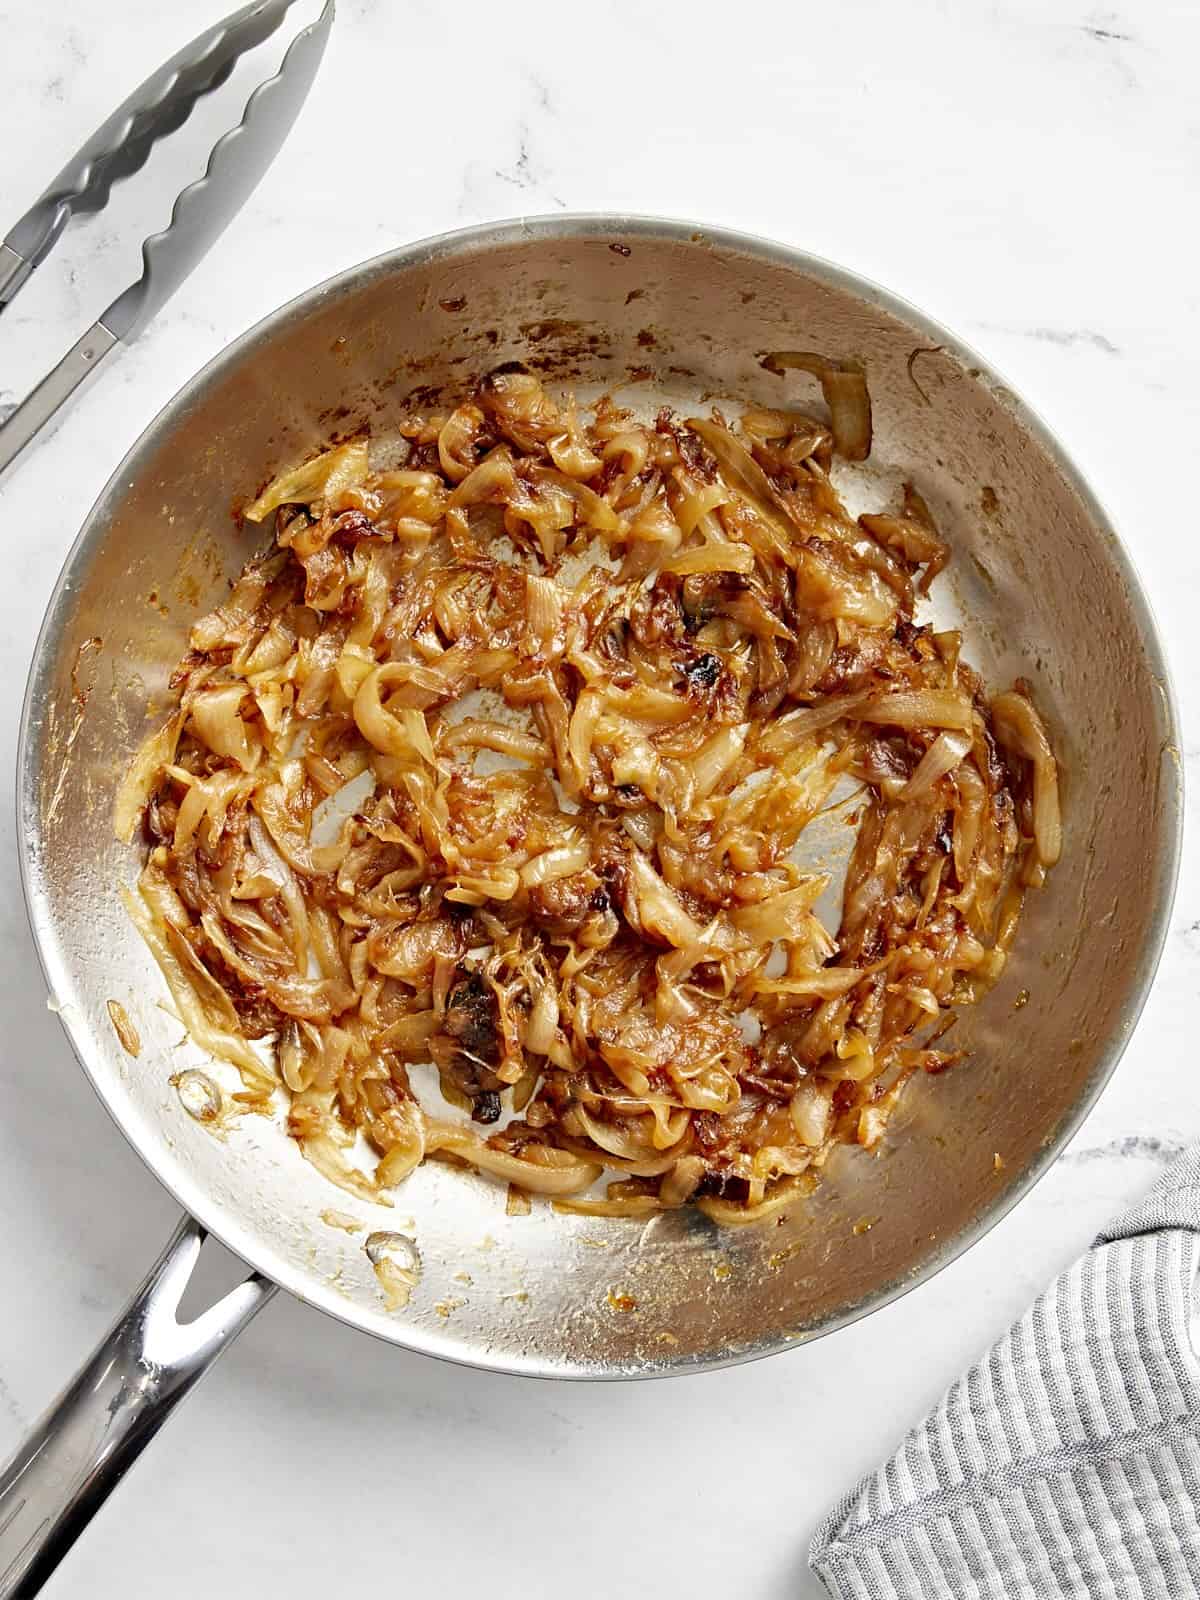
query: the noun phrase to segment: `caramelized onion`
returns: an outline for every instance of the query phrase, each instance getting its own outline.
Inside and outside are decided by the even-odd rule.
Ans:
[[[160,783],[163,770],[172,763],[183,723],[183,713],[179,712],[170,717],[166,723],[146,737],[126,772],[118,789],[113,808],[113,826],[116,837],[123,843],[131,843],[151,795]]]
[[[1013,692],[996,696],[991,707],[996,736],[1005,747],[1032,764],[1033,774],[1033,822],[1035,842],[1041,865],[1046,869],[1057,863],[1061,853],[1062,831],[1058,789],[1057,766],[1043,725],[1031,702],[1024,694]]]
[[[335,506],[346,492],[363,485],[368,471],[368,439],[361,435],[276,478],[243,513],[249,522],[261,522],[281,505],[325,502]]]
[[[113,811],[121,838],[146,837],[145,866],[129,904],[195,1046],[236,1066],[256,1107],[286,1095],[288,1130],[308,1162],[349,1193],[378,1204],[426,1158],[468,1165],[507,1186],[514,1213],[536,1192],[580,1215],[645,1218],[692,1203],[723,1225],[758,1221],[797,1204],[839,1143],[876,1147],[909,1074],[954,1059],[923,1044],[921,1032],[1003,970],[1023,900],[1061,853],[1057,764],[1024,683],[989,704],[956,635],[919,628],[912,611],[948,552],[911,484],[899,512],[849,517],[832,479],[830,434],[793,411],[642,422],[607,398],[589,423],[523,369],[493,372],[451,409],[400,418],[411,452],[403,469],[375,472],[362,436],[281,475],[247,510],[251,523],[275,514],[275,548],[247,565],[224,602],[194,624],[171,718],[136,755]],[[820,379],[840,455],[862,460],[871,439],[866,381],[853,365],[802,354],[774,358]],[[810,822],[841,801],[850,780],[856,826],[837,929],[819,915],[829,878],[796,865]],[[440,1086],[442,1115],[409,1082],[410,1069]],[[615,1176],[602,1199],[590,1191],[607,1167]]]
[[[935,727],[965,730],[971,728],[973,715],[972,706],[966,696],[954,690],[894,691],[868,700],[852,713],[861,721],[888,724],[905,728]]]
[[[922,798],[931,791],[936,783],[960,764],[970,750],[973,741],[969,732],[942,732],[927,749],[900,795],[902,800],[914,800]]]
[[[833,361],[812,352],[775,352],[762,359],[762,366],[778,375],[789,369],[803,370],[817,378],[830,413],[834,442],[839,454],[852,461],[864,461],[870,453],[872,434],[871,403],[862,364],[851,361]]]

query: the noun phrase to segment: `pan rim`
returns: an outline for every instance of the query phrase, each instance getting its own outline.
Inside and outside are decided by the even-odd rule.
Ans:
[[[282,326],[338,293],[390,272],[534,239],[627,239],[709,246],[789,267],[898,317],[978,373],[1002,405],[1016,416],[1080,499],[1125,581],[1128,602],[1153,675],[1161,687],[1171,746],[1178,752],[1180,723],[1177,700],[1159,629],[1143,584],[1111,517],[1052,429],[987,360],[954,333],[875,281],[788,244],[722,226],[647,215],[599,212],[563,213],[503,220],[436,234],[367,258],[308,288],[262,317],[191,376],[143,429],[101,489],[66,556],[48,601],[31,660],[20,719],[16,763],[18,852],[24,901],[39,961],[52,994],[65,957],[39,879],[43,846],[33,752],[38,737],[34,709],[56,654],[61,615],[77,568],[107,535],[107,512],[123,483],[204,390]],[[1146,937],[1134,967],[1131,1002],[1103,1048],[1089,1085],[1016,1181],[912,1272],[884,1284],[818,1326],[708,1355],[661,1360],[647,1366],[606,1366],[528,1356],[521,1360],[465,1350],[454,1339],[399,1320],[385,1327],[368,1323],[356,1307],[282,1260],[263,1265],[257,1241],[230,1211],[162,1152],[145,1149],[127,1123],[106,1072],[89,1058],[89,1030],[61,1013],[59,1019],[92,1088],[130,1145],[165,1188],[212,1236],[296,1298],[352,1328],[411,1351],[514,1376],[592,1380],[647,1378],[715,1370],[766,1357],[836,1332],[927,1282],[990,1231],[1045,1174],[1092,1109],[1129,1043],[1149,995],[1168,930],[1179,872],[1183,822],[1183,773],[1176,761],[1175,781],[1164,788],[1164,845]]]

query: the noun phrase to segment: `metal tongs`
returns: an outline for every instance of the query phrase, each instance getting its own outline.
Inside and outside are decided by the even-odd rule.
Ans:
[[[305,100],[323,54],[334,15],[336,0],[327,0],[321,15],[293,38],[277,73],[252,91],[240,122],[214,144],[204,175],[177,195],[169,226],[143,241],[143,275],[114,301],[0,427],[0,473],[117,346],[130,343],[166,303],[236,215],[274,159]],[[148,77],[94,133],[0,244],[0,312],[8,306],[53,246],[73,215],[102,211],[114,183],[140,170],[156,143],[182,126],[199,100],[226,82],[238,58],[276,32],[295,0],[254,0],[201,34]]]

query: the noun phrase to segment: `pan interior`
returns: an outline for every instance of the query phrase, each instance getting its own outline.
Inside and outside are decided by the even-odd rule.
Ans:
[[[1108,523],[1036,422],[973,356],[906,308],[823,263],[737,236],[630,219],[554,219],[458,234],[369,263],[279,312],[210,365],[153,424],[115,475],[85,526],[51,606],[29,688],[20,802],[30,910],[55,1002],[84,1066],[129,1137],[184,1204],[229,1245],[299,1296],[373,1333],[431,1353],[536,1375],[607,1376],[689,1369],[767,1353],[840,1324],[924,1277],[1010,1204],[1077,1122],[1119,1055],[1152,974],[1174,880],[1180,785],[1169,699],[1146,606]],[[514,358],[585,396],[616,387],[638,409],[821,403],[811,378],[766,373],[759,356],[790,347],[866,362],[876,423],[872,460],[838,478],[853,510],[888,503],[908,476],[931,504],[954,555],[935,587],[932,619],[964,628],[967,656],[996,686],[1029,677],[1063,762],[1065,859],[1028,904],[1014,955],[998,987],[957,1024],[970,1064],[911,1087],[879,1156],[840,1151],[816,1193],[777,1222],[725,1231],[686,1211],[638,1223],[561,1216],[537,1200],[529,1217],[506,1216],[504,1191],[484,1178],[428,1162],[396,1193],[393,1207],[371,1206],[328,1185],[273,1123],[252,1116],[207,1127],[191,1118],[170,1078],[193,1065],[222,1078],[162,1006],[166,990],[117,899],[138,864],[110,834],[111,797],[199,611],[213,604],[254,548],[230,512],[278,469],[365,425],[382,438],[402,405]],[[408,1307],[390,1313],[364,1242],[381,1231],[411,1238],[420,1269]],[[136,1060],[122,1049],[106,1007],[123,1005],[143,1041]],[[850,831],[835,821],[816,849],[824,865],[845,858]]]

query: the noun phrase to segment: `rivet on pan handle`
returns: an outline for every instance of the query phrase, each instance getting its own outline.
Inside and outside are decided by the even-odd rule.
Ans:
[[[206,1234],[192,1218],[186,1216],[123,1314],[69,1386],[49,1408],[0,1474],[0,1600],[23,1600],[38,1593],[83,1529],[179,1402],[272,1295],[277,1287],[256,1272],[190,1323],[180,1324],[176,1315]]]

